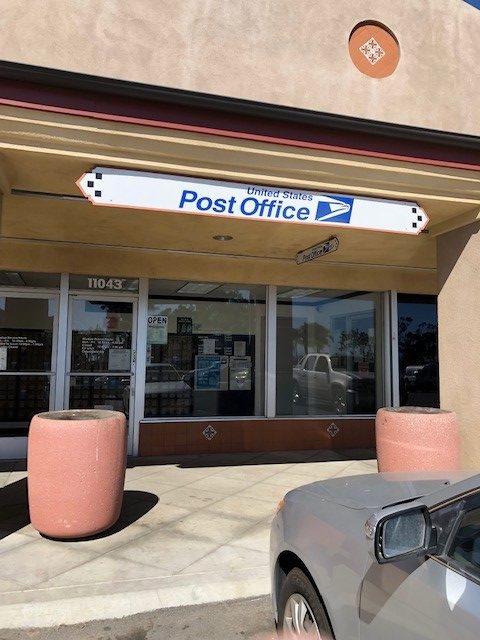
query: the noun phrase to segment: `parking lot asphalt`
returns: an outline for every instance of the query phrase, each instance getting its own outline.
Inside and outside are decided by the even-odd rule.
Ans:
[[[26,632],[15,630],[0,632],[0,640],[179,640],[253,640],[258,638],[262,640],[272,640],[277,638],[273,621],[271,605],[269,596],[219,603],[164,609],[118,619],[96,621],[69,626],[62,625],[56,628],[37,629]]]

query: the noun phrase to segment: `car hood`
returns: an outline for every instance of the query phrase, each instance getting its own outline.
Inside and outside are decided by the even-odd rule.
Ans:
[[[428,496],[473,476],[476,472],[460,471],[447,471],[443,472],[385,473],[378,473],[337,478],[315,482],[295,490],[299,492],[313,494],[322,500],[335,503],[351,509],[376,509]]]

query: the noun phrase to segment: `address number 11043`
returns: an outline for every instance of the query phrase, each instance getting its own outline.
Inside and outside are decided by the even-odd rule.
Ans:
[[[102,290],[106,289],[113,290],[122,290],[124,286],[125,280],[116,278],[98,278],[88,277],[88,289],[98,289]]]

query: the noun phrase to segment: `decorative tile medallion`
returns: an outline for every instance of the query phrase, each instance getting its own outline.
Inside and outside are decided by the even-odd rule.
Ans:
[[[375,65],[384,55],[385,57],[385,52],[374,38],[372,38],[359,47],[359,48],[365,57],[370,63],[371,65]]]
[[[333,438],[337,435],[340,431],[339,427],[333,422],[326,428],[328,434]]]
[[[217,434],[218,433],[212,425],[208,425],[202,432],[204,436],[207,440],[212,440]]]
[[[349,38],[348,47],[351,60],[358,70],[369,77],[378,79],[385,78],[393,74],[400,61],[400,45],[392,31],[386,26],[374,21],[368,21],[357,24],[352,31]]]

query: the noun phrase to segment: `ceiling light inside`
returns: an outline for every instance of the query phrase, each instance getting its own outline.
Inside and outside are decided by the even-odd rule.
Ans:
[[[279,293],[277,297],[281,299],[288,299],[293,298],[306,297],[313,294],[317,294],[321,291],[317,289],[305,289],[298,288],[294,289],[291,289],[282,293]]]
[[[213,236],[213,239],[219,241],[229,241],[233,239],[233,236],[229,235],[225,235],[221,234],[222,235],[217,235]]]
[[[207,294],[221,286],[220,284],[204,283],[198,283],[190,282],[187,283],[177,290],[177,293],[182,294],[192,294],[203,295]]]

